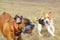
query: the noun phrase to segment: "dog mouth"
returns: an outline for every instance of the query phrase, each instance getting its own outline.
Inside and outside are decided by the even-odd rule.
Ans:
[[[32,34],[32,29],[31,29],[26,32],[30,34],[31,32]]]

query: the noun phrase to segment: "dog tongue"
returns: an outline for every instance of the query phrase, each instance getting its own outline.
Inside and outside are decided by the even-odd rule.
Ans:
[[[33,30],[29,30],[27,31],[31,33],[32,31]]]

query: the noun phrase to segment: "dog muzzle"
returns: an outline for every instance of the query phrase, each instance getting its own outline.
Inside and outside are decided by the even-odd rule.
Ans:
[[[34,25],[30,24],[31,25],[26,25],[23,29],[23,33],[28,33],[28,34],[32,33],[32,31],[34,27]]]

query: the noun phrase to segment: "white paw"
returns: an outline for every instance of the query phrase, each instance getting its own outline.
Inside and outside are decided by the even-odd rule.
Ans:
[[[54,36],[56,35],[51,35]]]
[[[43,35],[39,33],[39,36],[43,36]]]

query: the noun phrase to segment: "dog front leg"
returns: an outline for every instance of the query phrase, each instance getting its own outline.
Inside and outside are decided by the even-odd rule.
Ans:
[[[54,35],[55,28],[54,25],[53,20],[51,20],[50,27]]]
[[[42,36],[41,32],[42,28],[42,25],[40,24],[38,24],[38,32],[40,36]]]
[[[53,36],[55,36],[50,27],[51,26],[47,26],[47,29],[49,33]]]
[[[21,36],[21,34],[20,34],[17,40],[23,40]]]
[[[55,30],[54,24],[52,19],[50,25],[50,26],[52,30],[53,34]]]
[[[7,36],[8,34],[7,39],[8,40],[14,40],[14,34],[12,32],[8,32]]]
[[[50,26],[50,27],[54,35],[54,33],[55,29],[53,25]]]

